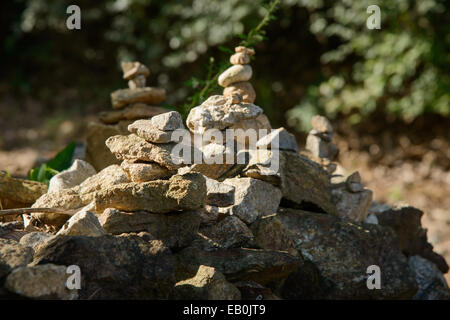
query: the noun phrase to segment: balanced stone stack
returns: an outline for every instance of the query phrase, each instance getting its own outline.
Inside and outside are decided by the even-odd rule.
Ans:
[[[253,103],[257,97],[254,89],[250,82],[248,82],[252,76],[252,67],[249,65],[251,57],[255,55],[255,50],[240,46],[235,48],[235,53],[230,58],[230,62],[233,66],[229,68],[220,75],[218,79],[219,85],[225,88],[223,91],[223,96],[238,96],[237,99],[241,99],[242,102]]]
[[[132,134],[128,136],[112,136],[105,142],[109,149],[115,154],[118,159],[122,160],[121,167],[126,171],[133,182],[145,182],[169,177],[174,174],[179,166],[172,161],[170,152],[174,145],[172,138],[173,133],[177,130],[184,130],[184,124],[181,116],[177,111],[173,111],[153,116],[151,120],[138,120],[129,125],[128,129]]]
[[[88,125],[87,138],[87,155],[86,159],[99,171],[110,165],[119,163],[105,146],[106,139],[111,136],[127,133],[127,128],[130,123],[138,119],[148,119],[155,115],[166,112],[168,110],[156,105],[164,101],[166,94],[164,89],[152,87],[146,87],[146,80],[150,73],[149,69],[144,65],[139,62],[122,62],[121,66],[123,73],[123,78],[128,81],[129,88],[116,90],[111,95],[111,100],[114,111],[106,111],[99,114],[100,123],[94,121]]]
[[[311,121],[313,128],[309,133],[307,137],[306,144],[306,148],[316,160],[326,167],[331,174],[336,169],[336,165],[331,163],[336,157],[339,151],[336,145],[332,141],[334,133],[333,128],[331,124],[328,119],[319,115],[315,115]]]
[[[178,140],[178,130],[185,128],[180,115],[173,111],[154,116],[148,120],[138,120],[128,125],[129,134],[116,135],[106,139],[106,146],[120,162],[96,173],[80,162],[57,179],[67,179],[83,175],[82,179],[59,182],[33,204],[33,208],[60,208],[62,212],[33,212],[32,217],[39,232],[29,233],[16,241],[2,239],[0,226],[0,297],[22,297],[36,299],[356,299],[450,299],[450,290],[441,275],[450,269],[444,259],[434,252],[420,223],[421,211],[410,207],[399,208],[371,206],[372,193],[364,188],[357,172],[340,182],[332,181],[332,176],[321,164],[300,153],[294,136],[283,128],[273,129],[257,120],[263,113],[261,108],[237,95],[214,95],[192,110],[187,118],[188,136],[205,133],[210,129],[219,133],[231,128],[268,129],[267,133],[258,138],[254,148],[243,143],[241,151],[231,150],[218,137],[207,139],[200,147],[204,157],[202,162],[191,164],[176,155],[175,148],[188,142]],[[323,142],[331,143],[332,129],[326,121],[315,118],[313,137],[320,137],[319,147],[328,151],[314,154],[333,157],[333,148],[325,147]],[[68,289],[65,285],[65,267],[76,264],[82,271],[81,289]],[[368,286],[368,267],[374,265],[381,269],[381,290],[371,290]],[[212,155],[226,156],[229,151],[235,161],[243,153],[244,163],[204,163]],[[142,68],[136,67],[129,79],[136,90],[144,86]],[[245,50],[238,48],[234,61],[246,64]],[[228,78],[237,74],[229,71],[220,80],[230,85]],[[190,141],[187,150],[194,151],[196,146]],[[54,227],[43,232],[42,225]],[[373,219],[366,219],[368,212]]]

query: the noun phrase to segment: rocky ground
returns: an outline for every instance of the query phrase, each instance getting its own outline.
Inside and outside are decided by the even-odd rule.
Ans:
[[[238,46],[230,61],[233,65],[219,77],[219,84],[224,87],[223,95],[212,96],[191,111],[185,123],[178,112],[163,112],[157,105],[166,98],[163,90],[145,86],[149,70],[138,62],[121,64],[130,88],[116,90],[111,96],[113,110],[101,113],[97,122],[88,125],[85,160],[75,158],[71,167],[52,178],[49,186],[12,177],[27,170],[31,164],[14,159],[6,172],[0,172],[0,195],[3,209],[29,208],[19,214],[4,216],[0,229],[0,298],[101,299],[450,299],[450,292],[443,275],[448,272],[448,265],[439,252],[445,253],[446,230],[445,209],[425,213],[411,206],[390,206],[372,200],[412,200],[416,192],[426,196],[438,188],[425,191],[415,185],[415,176],[407,173],[416,170],[423,179],[433,177],[444,188],[449,181],[445,172],[426,161],[411,163],[406,161],[396,169],[371,168],[377,144],[370,140],[369,153],[353,151],[353,138],[342,139],[325,117],[315,116],[304,145],[284,128],[273,129],[261,108],[254,104],[256,97],[250,82],[252,70],[249,64],[254,51]],[[178,145],[177,132],[189,128],[189,136],[212,129],[268,129],[268,134],[258,136],[255,150],[248,141],[238,141],[246,150],[236,154],[216,138],[210,138],[200,146],[184,142],[189,153],[200,150],[205,158],[203,163],[189,164],[184,157],[180,163],[170,156]],[[67,267],[79,266],[83,274],[79,289],[65,286]],[[368,288],[368,267],[381,270],[381,290]],[[14,151],[28,161],[40,153],[29,149]],[[208,163],[207,159],[230,156],[236,161],[225,164]],[[432,227],[437,220],[440,224],[429,233],[422,227],[428,222]],[[430,243],[437,240],[443,245],[434,250]],[[278,158],[279,170],[270,166]],[[2,153],[6,160],[15,155]],[[236,163],[241,154],[244,163]]]

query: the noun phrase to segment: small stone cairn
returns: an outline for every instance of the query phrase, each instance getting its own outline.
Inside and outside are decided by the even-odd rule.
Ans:
[[[122,62],[121,66],[123,73],[123,78],[128,81],[129,88],[117,90],[111,93],[112,111],[104,111],[99,114],[99,122],[91,122],[88,126],[86,139],[87,145],[87,155],[86,160],[92,164],[98,171],[110,165],[119,163],[105,146],[106,139],[111,136],[127,133],[127,128],[130,123],[138,119],[148,119],[155,115],[163,113],[168,110],[157,105],[165,101],[166,93],[164,89],[146,86],[146,81],[150,73],[149,69],[140,62]]]

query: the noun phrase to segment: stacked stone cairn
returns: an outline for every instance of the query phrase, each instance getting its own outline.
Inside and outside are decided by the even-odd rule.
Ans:
[[[164,89],[146,86],[146,80],[150,73],[149,69],[144,65],[136,61],[134,62],[122,62],[121,66],[123,73],[123,78],[128,81],[129,88],[116,90],[111,95],[112,111],[104,111],[99,114],[99,122],[93,122],[89,123],[86,137],[87,147],[87,151],[86,160],[92,164],[96,170],[100,170],[112,164],[119,164],[118,160],[111,154],[105,145],[105,140],[111,136],[126,133],[129,124],[138,119],[148,119],[155,115],[163,113],[167,111],[167,109],[157,106],[165,100],[166,93]]]
[[[0,297],[15,297],[63,299],[402,299],[450,299],[450,292],[442,275],[449,270],[444,258],[434,252],[420,223],[421,211],[411,207],[393,207],[371,203],[371,192],[364,189],[357,172],[339,183],[332,181],[332,175],[318,162],[300,152],[294,137],[283,128],[271,129],[250,149],[231,150],[219,139],[208,139],[200,147],[204,155],[232,153],[237,158],[243,152],[243,163],[212,164],[179,162],[172,155],[180,140],[174,139],[174,133],[185,128],[180,115],[172,111],[144,120],[137,120],[128,126],[129,133],[107,138],[106,145],[122,164],[113,164],[96,173],[81,162],[69,169],[72,173],[61,173],[52,179],[72,180],[52,182],[51,192],[44,194],[33,204],[33,208],[61,208],[67,211],[60,213],[34,212],[25,235],[18,241],[0,239],[0,281]],[[264,116],[261,108],[254,104],[255,97],[244,102],[244,93],[227,95],[211,97],[191,110],[187,120],[188,136],[211,129],[221,132],[230,128],[259,128],[268,126],[257,119]],[[246,55],[255,52],[238,46],[233,60],[240,69],[232,72],[228,70],[221,75],[219,82],[227,86],[249,80]],[[82,271],[81,290],[70,290],[65,286],[66,266],[77,264]],[[367,285],[367,267],[377,265],[381,271],[381,290],[371,290]],[[315,126],[314,137],[327,137],[329,143],[332,126]],[[133,78],[133,86],[143,85],[143,78]],[[365,222],[368,212],[372,218]]]

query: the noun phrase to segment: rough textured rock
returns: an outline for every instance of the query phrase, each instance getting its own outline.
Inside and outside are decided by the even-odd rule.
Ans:
[[[215,95],[210,97],[204,102],[201,105],[191,109],[187,119],[187,126],[192,132],[203,133],[208,129],[213,129],[222,130],[232,126],[243,120],[253,119],[260,115],[263,112],[261,108],[251,103],[246,103],[232,104],[232,97],[227,97],[220,95]]]
[[[235,187],[235,204],[230,207],[230,214],[235,215],[248,224],[265,215],[273,214],[277,209],[281,199],[281,191],[277,188],[266,182],[251,178],[233,178],[231,179],[227,179],[223,182]]]
[[[218,81],[219,85],[223,87],[226,87],[233,83],[247,81],[251,79],[252,75],[252,69],[250,65],[233,65],[226,70],[219,76]]]
[[[230,170],[233,168],[233,164],[212,164],[200,163],[198,164],[194,164],[189,167],[184,167],[179,169],[178,172],[179,173],[195,172],[203,174],[206,177],[213,179],[218,179],[224,175]]]
[[[128,126],[128,130],[132,133],[134,133],[141,138],[149,142],[158,143],[168,143],[172,141],[172,135],[173,131],[163,131],[154,127],[153,126],[151,120],[138,120]]]
[[[19,267],[24,266],[31,262],[33,258],[33,249],[29,247],[24,246],[13,240],[8,240],[0,238],[0,280],[6,275],[13,269]]]
[[[21,237],[19,243],[24,246],[34,248],[32,249],[36,251],[37,247],[52,236],[51,234],[43,232],[31,232]]]
[[[70,189],[64,189],[57,192],[46,194],[41,197],[33,204],[32,208],[58,208],[70,210],[77,209],[82,207],[86,205],[81,198],[78,192],[79,187],[75,187]],[[55,226],[58,228],[62,226],[72,215],[73,213],[70,212],[64,213],[33,212],[31,215],[32,218],[37,220],[45,224]]]
[[[126,105],[139,102],[149,104],[158,104],[164,101],[166,97],[166,92],[164,89],[149,87],[144,88],[128,89],[120,89],[115,91],[111,93],[111,100],[113,109],[120,109],[126,106]]]
[[[332,201],[334,202],[339,216],[343,217],[359,222],[361,222],[365,220],[368,214],[368,209],[369,209],[373,194],[371,190],[365,189],[363,191],[355,193],[348,191],[345,186],[336,187],[332,189]]]
[[[145,239],[136,235],[121,236],[117,237],[107,235],[100,237],[70,236],[59,236],[49,241],[37,251],[33,265],[42,265],[50,263],[60,265],[78,265],[82,271],[81,288],[78,293],[80,299],[167,299],[170,292],[175,284],[175,280],[173,272],[173,257],[167,247],[163,246],[161,241]]]
[[[24,207],[28,207],[32,204],[47,191],[47,185],[40,182],[27,180],[23,179],[13,178],[9,176],[6,172],[0,170],[0,201],[3,209],[18,208]]]
[[[336,145],[330,142],[323,139],[323,135],[312,130],[307,137],[306,144],[305,148],[311,152],[315,157],[326,158],[332,160],[336,157],[338,153],[338,149]]]
[[[319,132],[325,132],[330,133],[334,131],[330,122],[326,117],[318,115],[314,115],[311,121],[313,128]]]
[[[300,152],[294,135],[290,134],[286,129],[282,127],[282,128],[275,129],[270,132],[265,136],[258,140],[256,145],[258,148],[273,149],[271,148],[287,151]]]
[[[435,264],[419,256],[412,256],[408,258],[408,263],[415,276],[419,289],[413,299],[418,300],[450,300],[450,291],[444,277]]]
[[[66,266],[50,264],[45,264],[43,265],[17,268],[11,272],[6,279],[5,284],[6,289],[23,297],[34,299],[53,299],[72,300],[77,298],[78,294],[76,289],[70,290],[66,287],[66,283],[68,275],[66,272],[67,268]]]
[[[150,120],[151,122],[151,126],[156,129],[163,131],[173,131],[179,129],[183,129],[184,127],[183,121],[181,116],[179,112],[174,111],[170,111],[157,116],[155,116]]]
[[[87,125],[86,140],[87,147],[86,154],[86,161],[92,164],[95,169],[99,171],[111,165],[120,164],[120,162],[111,152],[105,144],[105,142],[109,137],[117,135],[124,134],[128,133],[127,129],[123,130],[117,125],[107,125],[99,123],[91,122]]]
[[[201,208],[197,210],[196,211],[196,212],[200,218],[200,224],[203,225],[209,225],[213,223],[217,222],[218,219],[220,214],[221,214],[220,210],[221,208],[214,206],[206,205]]]
[[[285,251],[294,256],[298,256],[298,252],[287,227],[283,224],[276,214],[273,214],[262,218],[258,220],[251,225],[251,229],[253,233],[254,237],[253,245],[259,248],[269,250]]]
[[[155,106],[150,106],[143,103],[134,103],[129,106],[119,110],[108,111],[100,112],[99,117],[100,121],[106,124],[115,124],[122,120],[128,120],[147,119],[159,114],[167,112],[166,108]]]
[[[433,246],[428,242],[426,229],[423,229],[421,225],[421,219],[423,212],[418,209],[408,206],[391,208],[387,206],[381,206],[380,210],[375,213],[381,226],[386,226],[392,228],[395,232],[398,238],[399,245],[404,254],[408,256],[419,255],[434,263],[438,267],[441,272],[445,273],[449,271],[449,267],[444,258],[433,251]]]
[[[240,52],[233,54],[230,58],[230,62],[231,64],[236,65],[241,64],[239,65],[249,64],[250,62],[250,55],[244,52]]]
[[[236,94],[237,94],[242,97],[241,98],[243,102],[252,103],[255,101],[256,97],[256,93],[253,87],[250,82],[236,82],[227,87],[223,90],[223,95],[226,96],[232,96]]]
[[[203,300],[240,300],[241,294],[239,290],[225,279],[224,275],[214,269],[216,268],[201,265],[198,269],[197,274],[192,278],[178,282],[175,286],[172,298],[176,299]]]
[[[106,144],[113,154],[120,160],[128,160],[132,162],[140,161],[155,162],[170,170],[176,170],[183,165],[180,163],[175,163],[174,159],[175,155],[172,155],[172,150],[176,144],[152,144],[134,134],[131,134],[127,136],[119,135],[111,137],[106,140]]]
[[[124,74],[123,77],[124,79],[129,80],[134,78],[137,76],[142,76],[146,77],[150,75],[150,71],[149,70],[146,66],[141,63],[137,61],[132,61],[134,62],[121,62],[121,67]]]
[[[92,212],[85,210],[81,210],[71,217],[58,232],[57,235],[64,235],[71,236],[82,235],[95,237],[107,234],[100,224],[98,219]]]
[[[199,208],[204,204],[206,197],[206,185],[204,177],[200,174],[196,173],[189,173],[184,175],[174,175],[168,180],[158,180],[142,183],[130,183],[122,184],[106,188],[96,193],[95,198],[95,207],[97,212],[102,212],[108,208],[115,208],[126,211],[137,211],[141,210],[156,213],[166,213],[179,210],[194,210]]]
[[[206,203],[212,206],[223,207],[229,206],[234,204],[234,193],[235,189],[233,186],[214,180],[215,179],[206,178],[206,184],[207,192]]]
[[[119,184],[125,183],[130,181],[125,171],[118,165],[112,165],[90,177],[78,186],[68,189],[64,189],[57,192],[45,194],[34,203],[32,207],[35,208],[59,208],[72,210],[84,207],[93,201],[96,193],[101,190]],[[31,216],[45,224],[61,227],[73,214],[55,213],[50,213],[34,212]]]
[[[216,224],[202,228],[199,231],[202,235],[213,241],[215,247],[222,248],[227,248],[245,246],[246,243],[254,237],[251,231],[244,222],[241,221],[238,217],[234,216],[227,216]]]
[[[160,214],[155,214],[143,211],[131,212],[125,212],[110,208],[105,210],[99,218],[101,224],[105,230],[109,233],[116,235],[124,233],[139,232],[145,231],[157,240],[161,240],[168,248],[179,248],[186,247],[194,240],[200,224],[200,216],[194,212],[182,212],[162,215]]]
[[[286,152],[280,151],[280,182],[283,198],[292,203],[307,207],[316,207],[313,209],[320,209],[329,214],[337,214],[337,210],[331,199],[331,187],[328,174],[321,166],[302,155],[290,152]]]
[[[126,161],[121,162],[121,167],[127,172],[129,176],[131,181],[136,182],[145,182],[160,179],[166,178],[175,173],[175,171],[171,171],[164,167],[163,167],[156,163],[134,163]]]
[[[88,178],[96,174],[94,167],[87,162],[79,159],[76,159],[73,163],[70,168],[59,173],[54,176],[50,179],[49,186],[47,193],[50,193],[65,189],[71,188],[80,184]]]
[[[413,297],[417,290],[417,286],[413,275],[408,267],[406,258],[398,247],[396,238],[392,230],[375,225],[354,223],[331,215],[312,213],[298,210],[286,209],[280,209],[278,213],[279,218],[289,231],[296,246],[305,259],[310,260],[319,270],[322,277],[326,279],[328,285],[326,298],[335,299],[408,299]],[[381,268],[381,290],[369,290],[366,284],[367,276],[367,266],[376,265]]]
[[[213,251],[205,251],[196,247],[189,247],[177,253],[177,278],[182,280],[195,275],[200,265],[204,265],[213,267],[218,271],[225,275],[228,281],[233,281],[252,280],[264,286],[282,281],[290,274],[296,271],[302,261],[301,257],[295,257],[283,252],[264,250],[241,248],[220,249]]]
[[[262,114],[261,114],[255,118],[251,119],[243,120],[229,127],[229,129],[235,129],[233,130],[241,129],[245,131],[249,129],[252,129],[257,130],[257,139],[259,139],[266,135],[266,134],[270,132],[271,128],[271,126],[269,120],[266,115]],[[237,138],[234,139],[237,140]]]

